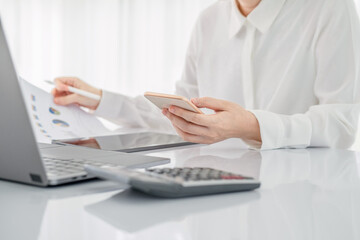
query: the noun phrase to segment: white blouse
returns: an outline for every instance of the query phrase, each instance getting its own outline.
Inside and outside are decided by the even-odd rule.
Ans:
[[[356,135],[360,108],[360,87],[359,82],[360,72],[360,26],[353,0],[264,0],[245,18],[239,11],[234,0],[220,0],[202,12],[195,26],[188,49],[183,76],[176,86],[176,94],[190,98],[207,96],[232,101],[246,108],[256,116],[259,122],[262,140],[262,145],[257,147],[261,149],[292,148],[302,148],[310,146],[347,148],[353,144]],[[134,98],[105,91],[95,114],[123,124],[161,129],[171,129],[171,125],[153,105],[141,96]]]

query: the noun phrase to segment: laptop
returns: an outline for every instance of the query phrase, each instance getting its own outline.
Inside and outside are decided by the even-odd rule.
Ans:
[[[148,167],[156,165],[168,163],[170,159],[139,155],[93,149],[81,148],[74,146],[66,146],[47,144],[37,144],[25,105],[17,75],[12,60],[0,18],[0,110],[1,114],[0,119],[0,179],[9,180],[39,186],[50,186],[95,178],[84,171],[83,165],[87,164],[95,166],[126,167]]]

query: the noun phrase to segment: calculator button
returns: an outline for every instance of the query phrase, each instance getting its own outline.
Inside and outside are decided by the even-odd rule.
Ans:
[[[241,175],[235,174],[228,172],[213,169],[209,168],[156,168],[154,169],[148,169],[147,172],[157,175],[161,176],[162,175],[173,179],[179,181],[198,181],[223,180],[234,180],[253,179],[251,178],[245,177]]]
[[[239,175],[232,175],[234,176],[228,175],[223,175],[222,174],[221,179],[228,180],[240,180],[244,179],[244,177]]]

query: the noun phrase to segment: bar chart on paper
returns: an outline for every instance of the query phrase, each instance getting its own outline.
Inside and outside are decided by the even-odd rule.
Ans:
[[[103,135],[107,135],[111,133],[94,115],[86,112],[77,106],[59,106],[53,103],[53,98],[51,94],[35,86],[23,79],[20,79],[24,98],[36,137],[37,141],[40,142],[48,143],[55,139],[64,139],[96,136]]]

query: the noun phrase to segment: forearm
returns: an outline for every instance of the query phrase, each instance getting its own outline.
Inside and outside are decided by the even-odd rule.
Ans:
[[[252,112],[248,111],[246,111],[247,113],[242,118],[234,120],[239,123],[234,130],[234,135],[230,135],[229,137],[234,138],[240,138],[245,142],[252,146],[257,146],[255,147],[260,148],[262,143],[260,128],[259,122],[258,121],[256,117]]]
[[[258,110],[252,111],[259,122],[262,143],[261,147],[253,146],[262,149],[260,150],[283,148],[305,148],[310,146],[317,147],[328,147],[347,148],[351,146],[355,139],[356,135],[360,109],[358,104],[333,104],[329,105],[320,105],[311,107],[308,112],[303,114],[287,115],[276,114],[271,112]]]
[[[114,93],[106,91],[103,91],[102,98],[98,107],[94,113],[99,116],[109,120],[120,125],[130,127],[136,127],[147,128],[157,130],[168,131],[172,131],[171,125],[168,122],[162,115],[159,109],[158,109],[149,102],[143,96],[131,97],[126,96],[121,94]]]

